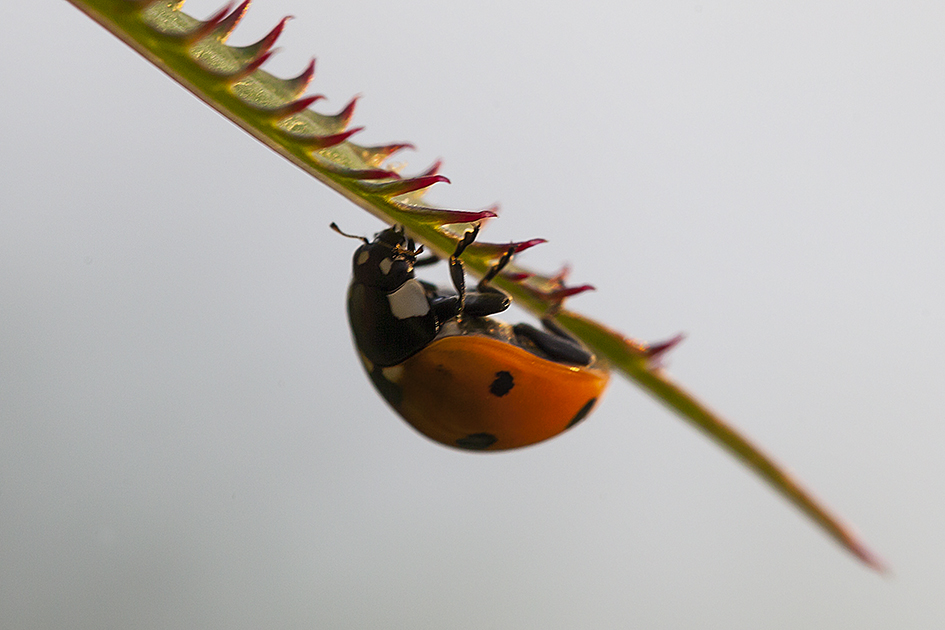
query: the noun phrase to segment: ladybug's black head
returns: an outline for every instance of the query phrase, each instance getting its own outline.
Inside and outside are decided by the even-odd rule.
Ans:
[[[353,260],[354,282],[392,292],[414,277],[414,264],[420,249],[415,250],[413,240],[407,238],[402,226],[395,226],[378,233],[373,241],[365,243],[356,250]]]

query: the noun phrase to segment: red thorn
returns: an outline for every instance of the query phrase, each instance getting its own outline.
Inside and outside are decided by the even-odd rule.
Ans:
[[[399,211],[410,215],[418,221],[430,224],[443,225],[463,223],[473,223],[483,221],[498,216],[492,210],[468,211],[416,206],[399,203],[393,202]]]
[[[290,117],[305,110],[313,103],[324,98],[322,95],[314,95],[292,101],[282,106],[268,110],[271,114],[273,119],[280,120]]]
[[[450,183],[449,179],[441,175],[426,176],[414,177],[393,182],[372,185],[368,192],[382,195],[388,197],[394,197],[406,194],[427,188],[436,183]]]
[[[551,281],[560,284],[564,282],[571,273],[571,264],[565,264],[555,275],[550,278]]]
[[[395,172],[379,168],[374,169],[353,169],[344,175],[354,178],[365,180],[388,179],[401,179],[399,174]]]
[[[519,283],[533,276],[534,274],[526,272],[503,272],[499,274],[505,278],[513,282]]]
[[[453,220],[449,223],[456,223],[460,222],[465,223],[471,223],[481,221],[486,219],[495,218],[499,215],[489,210],[483,210],[481,211],[454,211]],[[442,223],[447,225],[447,222]]]
[[[360,148],[360,154],[362,158],[366,162],[373,165],[379,165],[396,152],[407,148],[412,149],[416,148],[412,144],[406,143],[399,143],[382,146],[368,147]]]
[[[244,0],[239,6],[223,19],[219,21],[213,33],[221,42],[226,40],[244,16],[250,4],[251,0]]]
[[[340,133],[322,136],[305,136],[289,133],[287,132],[283,134],[287,139],[309,150],[315,151],[331,147],[340,144],[344,142],[353,135],[363,130],[363,127],[357,127]]]
[[[686,337],[681,333],[665,341],[647,345],[645,347],[644,353],[648,359],[655,360],[660,358],[677,345]]]
[[[524,251],[534,246],[541,244],[547,243],[547,240],[542,238],[536,238],[525,241],[517,242],[511,244],[515,246],[514,252],[517,253]]]
[[[419,175],[420,177],[431,176],[436,175],[439,171],[442,165],[442,160],[438,159],[425,171]]]
[[[199,23],[197,27],[183,36],[184,40],[191,44],[193,44],[203,39],[209,35],[215,32],[218,27],[224,20],[231,11],[233,2],[229,2],[220,10],[205,21]]]
[[[361,180],[368,180],[391,179],[399,180],[400,176],[395,172],[379,168],[373,169],[354,169],[337,166],[329,162],[319,164],[321,168],[331,173],[347,178]]]
[[[266,52],[247,63],[244,67],[226,76],[230,83],[236,83],[250,75],[260,68],[277,50],[273,49]]]
[[[588,284],[575,287],[562,287],[551,292],[551,297],[556,301],[561,301],[569,297],[588,291],[596,290],[595,286]]]
[[[408,149],[413,150],[417,149],[413,144],[409,143],[396,143],[388,145],[372,147],[366,149],[375,154],[389,156],[401,150]]]
[[[360,96],[354,96],[351,100],[341,111],[333,115],[325,116],[326,122],[329,126],[339,131],[345,129],[350,121]]]
[[[288,20],[292,19],[292,16],[286,16],[266,35],[256,43],[243,47],[234,48],[238,51],[253,58],[257,57],[270,49],[275,43],[281,34]]]
[[[295,78],[287,79],[283,82],[294,98],[297,97],[306,90],[314,76],[315,68],[315,59],[313,58],[303,72]]]
[[[512,247],[513,253],[518,253],[539,244],[547,242],[545,239],[537,238],[526,241],[503,243],[497,243],[475,242],[468,247],[467,251],[474,251],[479,255],[486,257],[497,257],[503,255]]]
[[[357,103],[361,96],[355,95],[349,102],[343,109],[343,110],[336,115],[337,118],[344,121],[346,125],[352,116]]]
[[[551,278],[530,274],[530,277],[534,277],[534,282],[524,283],[521,287],[543,302],[548,303],[553,310],[560,308],[564,300],[570,297],[589,291],[596,290],[593,285],[587,284],[571,287],[565,286],[560,278]]]

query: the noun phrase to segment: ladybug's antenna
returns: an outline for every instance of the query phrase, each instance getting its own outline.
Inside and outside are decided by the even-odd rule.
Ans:
[[[366,244],[370,243],[366,237],[349,234],[343,231],[338,227],[336,223],[333,222],[330,224],[330,228],[339,234],[345,237],[360,240]]]

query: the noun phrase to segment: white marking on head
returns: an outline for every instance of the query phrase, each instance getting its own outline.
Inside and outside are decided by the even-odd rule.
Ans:
[[[429,303],[423,288],[419,281],[415,279],[410,279],[399,288],[388,296],[391,312],[396,319],[400,320],[427,315],[430,309]]]
[[[360,266],[366,263],[369,259],[370,255],[368,251],[362,251],[358,256],[356,260],[356,264]]]
[[[402,365],[397,365],[393,366],[387,367],[381,369],[382,376],[388,381],[395,384],[399,383],[402,377],[404,369]]]
[[[393,261],[391,258],[385,258],[379,263],[378,267],[383,275],[387,275],[390,271]]]

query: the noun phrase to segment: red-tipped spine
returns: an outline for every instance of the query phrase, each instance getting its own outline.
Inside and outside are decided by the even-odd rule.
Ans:
[[[315,60],[313,57],[301,74],[296,77],[284,80],[285,87],[289,90],[293,98],[299,97],[307,88],[314,76],[315,70]]]
[[[646,345],[644,352],[648,359],[654,360],[658,360],[681,342],[686,337],[681,333],[665,341]]]
[[[442,160],[438,159],[425,171],[417,177],[425,177],[437,175],[439,171],[442,166]]]
[[[335,146],[346,141],[355,134],[363,130],[363,127],[357,127],[340,133],[321,136],[304,136],[285,132],[281,135],[293,143],[311,151],[315,151]]]
[[[467,248],[467,251],[471,251],[481,256],[491,258],[501,256],[511,248],[513,249],[513,253],[519,253],[540,244],[547,243],[546,239],[538,238],[525,241],[513,242],[503,244],[497,243],[489,243],[476,241]]]
[[[425,189],[436,183],[450,183],[447,177],[440,175],[434,175],[430,176],[422,176],[409,178],[393,182],[388,182],[377,184],[363,184],[362,189],[369,193],[381,195],[388,197],[394,197],[414,192]]]
[[[400,176],[395,172],[380,168],[372,169],[353,169],[336,165],[329,162],[321,162],[320,166],[325,170],[336,175],[350,179],[363,180],[400,179]]]
[[[476,211],[455,210],[407,205],[394,201],[393,204],[399,212],[410,215],[413,219],[424,223],[436,225],[443,225],[480,222],[489,219],[494,218],[498,215],[491,209]]]
[[[407,143],[395,143],[389,145],[370,147],[354,147],[359,153],[361,158],[370,165],[378,166],[395,153],[404,149],[415,149],[414,145]]]
[[[237,83],[259,69],[276,51],[270,50],[250,61],[242,68],[223,77],[231,84]]]
[[[354,96],[343,109],[336,114],[332,115],[324,116],[323,124],[336,131],[340,131],[346,128],[352,118],[359,96]]]
[[[570,264],[564,264],[559,271],[549,278],[549,281],[554,284],[563,285],[567,278],[571,272],[571,268]]]
[[[510,271],[508,272],[502,272],[498,275],[512,282],[516,283],[520,283],[532,277],[533,277],[534,273]]]
[[[228,15],[217,23],[216,27],[212,30],[212,35],[221,41],[225,41],[236,27],[244,16],[250,4],[251,0],[244,0],[239,6]]]
[[[295,100],[278,107],[260,110],[263,112],[275,123],[304,111],[313,103],[324,98],[322,95],[314,95]]]
[[[574,287],[562,287],[551,292],[550,296],[554,301],[559,302],[569,297],[589,291],[597,290],[594,286],[589,284],[585,284]]]
[[[587,284],[573,287],[564,286],[560,280],[544,278],[534,275],[535,283],[524,282],[521,286],[527,291],[543,302],[559,307],[564,300],[575,295],[588,291],[595,290],[595,286]]]
[[[281,34],[287,22],[293,16],[287,16],[280,21],[270,32],[257,42],[244,47],[233,47],[236,52],[254,59],[271,49]]]
[[[205,21],[199,23],[198,26],[182,37],[187,43],[192,44],[198,42],[214,32],[230,13],[232,9],[232,2],[229,2],[220,10]]]

